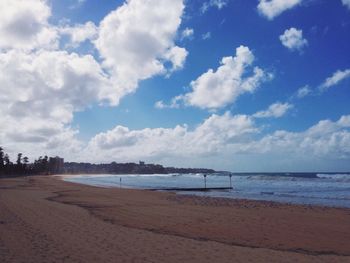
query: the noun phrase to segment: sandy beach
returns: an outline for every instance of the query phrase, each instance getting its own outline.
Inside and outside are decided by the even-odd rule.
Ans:
[[[170,193],[123,189],[111,189],[88,186],[65,182],[58,178],[38,176],[12,179],[0,179],[0,262],[350,262],[350,209],[280,204],[269,202],[183,196]]]

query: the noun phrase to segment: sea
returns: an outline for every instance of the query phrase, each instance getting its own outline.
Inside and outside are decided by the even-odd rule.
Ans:
[[[64,176],[64,180],[77,183],[103,187],[116,187],[140,189],[157,189],[161,191],[170,188],[201,188],[230,187],[231,184],[233,188],[232,190],[190,191],[175,190],[179,194],[189,194],[202,196],[228,198],[272,201],[286,203],[350,208],[350,173],[233,173],[230,178],[229,174],[212,174],[204,176],[204,174],[156,174],[148,175],[144,174],[132,175],[113,175],[109,174],[87,175],[76,175]]]

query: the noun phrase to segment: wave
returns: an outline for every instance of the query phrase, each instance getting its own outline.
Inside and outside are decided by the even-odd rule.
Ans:
[[[333,180],[339,182],[350,182],[350,174],[348,173],[342,173],[336,174],[331,173],[333,174],[317,174],[317,177],[320,179],[324,179]]]
[[[339,182],[350,182],[350,174],[348,173],[327,173],[329,174],[323,173],[261,173],[257,174],[239,174],[239,176],[247,178],[249,180],[268,180],[289,181],[296,181],[311,180],[315,179],[328,180]]]
[[[298,182],[307,180],[308,181],[317,180],[321,182],[341,182],[350,183],[350,173],[284,173],[233,173],[232,176],[245,180],[268,181],[296,181]],[[122,178],[157,178],[161,179],[181,177],[185,178],[202,179],[204,175],[200,173],[186,174],[172,173],[170,174],[88,174],[66,175],[61,175],[61,177],[66,178],[81,178],[90,179],[95,178],[99,180],[103,179],[110,180]],[[228,175],[216,174],[208,174],[208,178],[217,178],[228,177]]]
[[[266,174],[250,174],[245,175],[248,179],[255,180],[283,180],[288,181],[293,180],[291,181],[299,180],[312,179],[316,179],[318,178],[316,174],[317,173],[268,173]]]

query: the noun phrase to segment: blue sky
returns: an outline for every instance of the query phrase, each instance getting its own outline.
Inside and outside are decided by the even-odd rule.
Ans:
[[[350,1],[346,0],[261,0],[257,1],[231,0],[186,1],[180,0],[144,1],[50,0],[6,1],[0,7],[6,14],[0,20],[0,62],[1,120],[0,143],[8,151],[14,153],[20,151],[29,156],[47,154],[64,156],[67,160],[100,162],[144,160],[173,166],[202,167],[236,171],[350,171]]]

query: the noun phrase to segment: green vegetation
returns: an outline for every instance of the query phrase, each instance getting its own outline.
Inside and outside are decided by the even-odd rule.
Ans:
[[[18,153],[16,163],[11,162],[8,154],[5,154],[2,147],[0,147],[0,177],[28,175],[70,174],[158,174],[181,173],[215,173],[215,171],[211,169],[197,168],[186,168],[164,167],[158,164],[147,164],[141,161],[138,163],[118,163],[114,162],[107,164],[97,164],[87,163],[67,162],[65,163],[63,158],[55,157],[41,156],[32,163],[29,163],[29,159],[21,153]]]
[[[43,157],[41,156],[36,160],[32,163],[29,163],[29,158],[21,153],[17,153],[17,158],[15,163],[11,162],[8,154],[4,152],[3,148],[0,146],[0,176],[4,177],[5,176],[16,176],[38,174],[48,174],[59,173],[63,171],[59,169],[61,164],[63,169],[63,159],[56,157],[51,157],[45,156]]]

